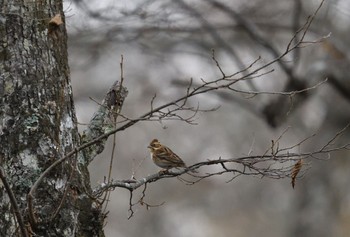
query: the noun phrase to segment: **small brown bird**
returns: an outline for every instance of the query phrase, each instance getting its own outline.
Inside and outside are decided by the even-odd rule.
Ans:
[[[169,148],[161,144],[157,139],[153,139],[149,146],[148,147],[150,150],[151,156],[154,163],[158,166],[166,170],[173,168],[182,167],[186,168],[184,161]]]

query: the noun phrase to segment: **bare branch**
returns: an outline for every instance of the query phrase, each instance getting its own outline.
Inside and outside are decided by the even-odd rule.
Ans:
[[[116,134],[113,134],[113,138],[112,151],[110,156],[110,160],[108,174],[107,182],[109,183],[111,180],[113,164],[114,159],[115,155],[116,143]],[[124,74],[123,65],[124,61],[123,55],[121,55],[120,68],[120,83],[118,91],[114,91],[112,92],[115,97],[118,97],[118,93],[119,95],[121,91],[123,91]],[[122,106],[121,106],[120,102],[116,101],[120,99],[115,98],[113,102],[114,103],[118,105],[116,107],[113,105],[113,126],[116,127],[117,125],[117,119],[119,114],[120,114]],[[106,202],[103,213],[104,212],[105,212],[107,208],[109,200],[110,195],[111,191],[107,192],[106,193],[100,204],[103,205],[106,200]]]
[[[70,166],[71,169],[70,174],[64,188],[65,188],[60,202],[58,206],[50,218],[50,222],[54,221],[54,220],[57,216],[63,205],[68,193],[71,180],[75,171],[76,162]],[[76,159],[73,160],[76,161]]]
[[[147,183],[144,184],[144,188],[143,190],[140,198],[136,203],[132,203],[133,192],[134,191],[130,190],[129,207],[129,210],[128,210],[130,213],[128,217],[128,219],[132,219],[130,218],[133,217],[134,213],[133,207],[136,205],[140,204],[141,206],[145,206],[147,210],[148,210],[153,207],[158,207],[164,205],[165,202],[163,202],[159,204],[153,205],[146,202],[145,201],[144,199],[146,196]]]
[[[212,58],[216,64],[217,68],[218,68],[222,75],[222,78],[226,78],[226,76],[220,65],[215,56],[215,51],[216,50],[212,49]]]
[[[336,139],[343,135],[345,131],[349,128],[350,124],[349,122],[343,129],[336,133],[334,137],[327,142],[320,150],[324,150],[330,146]]]
[[[20,211],[19,207],[17,203],[16,198],[11,188],[9,183],[7,181],[6,175],[4,170],[3,167],[0,166],[0,180],[1,180],[6,191],[9,197],[10,201],[11,204],[14,210],[15,215],[18,222],[21,233],[23,237],[28,237],[28,233],[25,226],[23,217]]]
[[[301,0],[295,0],[294,3],[293,15],[292,24],[292,34],[293,34],[298,31],[298,30],[300,27],[300,19],[302,11],[302,5]],[[296,49],[293,54],[294,67],[297,67],[299,61],[300,53],[300,49]],[[300,41],[299,36],[300,35],[296,35],[296,36],[293,43],[296,44]]]
[[[317,88],[322,85],[328,81],[328,79],[327,78],[322,81],[316,84],[317,85],[309,86],[309,87],[298,90],[288,91],[248,91],[230,88],[230,90],[240,93],[244,94],[255,95],[267,94],[270,95],[278,95],[289,96],[293,97],[294,95],[299,94],[313,90]]]
[[[183,182],[187,184],[194,184],[208,177],[232,173],[232,177],[226,182],[230,182],[237,177],[241,175],[250,175],[275,179],[287,178],[291,178],[295,180],[302,167],[296,172],[295,164],[301,160],[314,159],[322,159],[318,156],[327,155],[332,152],[344,149],[350,149],[350,143],[340,146],[332,148],[328,146],[342,135],[350,125],[348,124],[326,143],[324,146],[317,150],[309,152],[290,152],[294,147],[298,146],[307,141],[313,136],[306,138],[294,145],[288,147],[282,148],[279,147],[278,142],[288,130],[287,128],[272,144],[272,147],[262,155],[251,155],[234,158],[223,159],[220,157],[217,159],[200,162],[192,165],[185,169],[169,170],[166,172],[160,172],[137,180],[133,179],[129,180],[119,180],[108,183],[94,189],[93,194],[94,196],[98,196],[107,190],[113,189],[118,187],[127,189],[131,192],[146,184],[154,182],[161,179],[177,177]],[[187,173],[190,171],[196,170],[205,166],[212,166],[221,167],[221,170],[199,174]],[[179,176],[184,174],[190,175],[192,180],[185,179]],[[308,169],[308,164],[303,162],[303,168]],[[267,154],[270,149],[271,154]]]

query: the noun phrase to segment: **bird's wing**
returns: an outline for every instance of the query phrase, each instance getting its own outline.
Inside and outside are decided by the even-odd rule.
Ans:
[[[163,149],[160,150],[158,156],[159,158],[170,163],[176,164],[182,166],[186,165],[185,164],[181,158],[177,155],[169,148],[164,146]]]

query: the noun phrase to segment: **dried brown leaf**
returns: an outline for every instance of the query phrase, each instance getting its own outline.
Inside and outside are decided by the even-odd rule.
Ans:
[[[57,14],[49,21],[48,32],[50,34],[58,29],[61,24],[63,24],[62,18],[60,14]]]
[[[303,160],[301,158],[294,166],[291,173],[291,179],[292,179],[291,183],[293,188],[294,189],[297,176],[301,169],[303,164]]]
[[[59,25],[63,24],[63,22],[60,14],[56,14],[49,22],[50,25],[59,26]]]

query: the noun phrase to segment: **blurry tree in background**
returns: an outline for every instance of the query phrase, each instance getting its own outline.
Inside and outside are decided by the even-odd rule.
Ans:
[[[60,4],[40,3],[1,3],[1,17],[5,23],[2,31],[1,110],[2,121],[0,159],[1,197],[1,208],[6,215],[0,219],[3,234],[18,232],[43,236],[103,236],[103,225],[107,216],[106,236],[348,236],[350,215],[348,179],[348,135],[350,87],[345,73],[348,67],[348,27],[345,23],[350,11],[348,1],[262,1],[218,1],[210,0],[94,1],[74,0],[63,7],[65,18]],[[157,173],[146,148],[152,138],[159,138],[185,160],[189,168]],[[76,123],[67,64],[65,22],[68,27],[72,80],[78,119]],[[259,181],[238,176],[279,179],[288,178],[288,182]],[[33,23],[34,27],[26,27],[24,22]],[[31,67],[36,58],[43,60]],[[77,123],[81,132],[78,137]],[[92,179],[90,183],[88,164]]]

